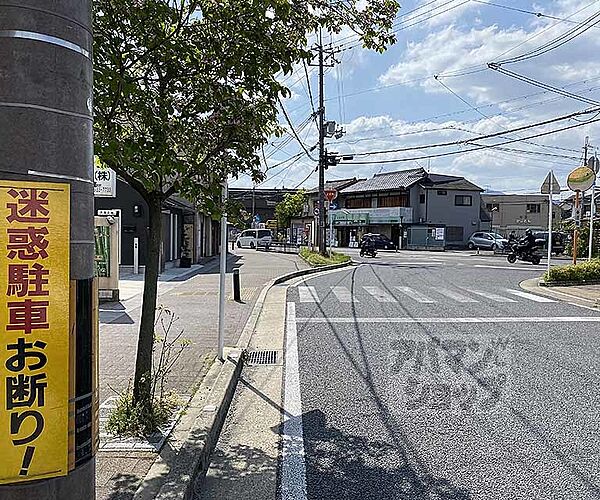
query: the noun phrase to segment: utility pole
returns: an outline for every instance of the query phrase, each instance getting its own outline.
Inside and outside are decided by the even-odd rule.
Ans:
[[[95,454],[98,442],[97,399],[97,290],[94,278],[94,210],[93,153],[91,0],[21,0],[0,5],[0,52],[2,59],[2,83],[0,87],[0,242],[0,274],[6,278],[9,266],[24,266],[31,273],[37,269],[40,286],[30,294],[43,296],[27,298],[4,289],[1,295],[2,308],[36,303],[39,309],[35,311],[22,310],[24,324],[20,327],[9,314],[1,317],[0,378],[2,406],[0,410],[0,500],[75,500],[95,498]],[[14,231],[31,235],[32,247],[17,254],[6,250]],[[7,386],[20,379],[30,381],[28,401]],[[22,351],[20,359],[11,356],[11,349],[18,344]]]
[[[322,255],[326,255],[325,198],[324,192],[325,186],[325,172],[327,157],[326,159],[325,140],[325,117],[324,94],[324,61],[322,37],[322,30],[319,29],[318,63],[319,67],[319,108],[318,112],[319,118],[319,160],[318,164],[319,182],[319,191],[318,206],[319,210],[318,221],[318,243],[319,251]]]

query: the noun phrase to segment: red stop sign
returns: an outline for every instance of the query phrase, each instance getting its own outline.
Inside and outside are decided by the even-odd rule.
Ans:
[[[337,190],[331,189],[329,190],[325,190],[324,193],[326,199],[330,202],[332,202],[337,196]]]

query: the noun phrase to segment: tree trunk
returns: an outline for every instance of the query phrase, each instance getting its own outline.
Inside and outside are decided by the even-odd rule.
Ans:
[[[160,264],[160,253],[162,238],[162,200],[158,197],[148,197],[149,219],[148,245],[145,266],[143,298],[142,310],[138,340],[133,396],[135,403],[140,403],[149,407],[151,402],[152,368],[152,362],[157,295],[158,280]]]

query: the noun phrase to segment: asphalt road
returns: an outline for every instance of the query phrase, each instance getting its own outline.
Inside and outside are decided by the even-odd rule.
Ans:
[[[282,499],[503,499],[600,499],[600,362],[600,312],[522,292],[518,282],[540,275],[544,267],[521,263],[511,265],[501,258],[472,256],[468,254],[383,253],[359,266],[305,280],[288,291],[283,454],[280,471]]]

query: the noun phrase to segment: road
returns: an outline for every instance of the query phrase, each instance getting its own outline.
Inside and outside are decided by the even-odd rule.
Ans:
[[[488,499],[600,499],[600,380],[599,367],[600,312],[525,292],[519,288],[520,281],[540,275],[544,267],[524,263],[510,264],[500,257],[477,257],[464,253],[380,253],[376,259],[363,259],[362,265],[308,279],[288,289],[284,396],[283,455],[279,471],[281,499]]]

